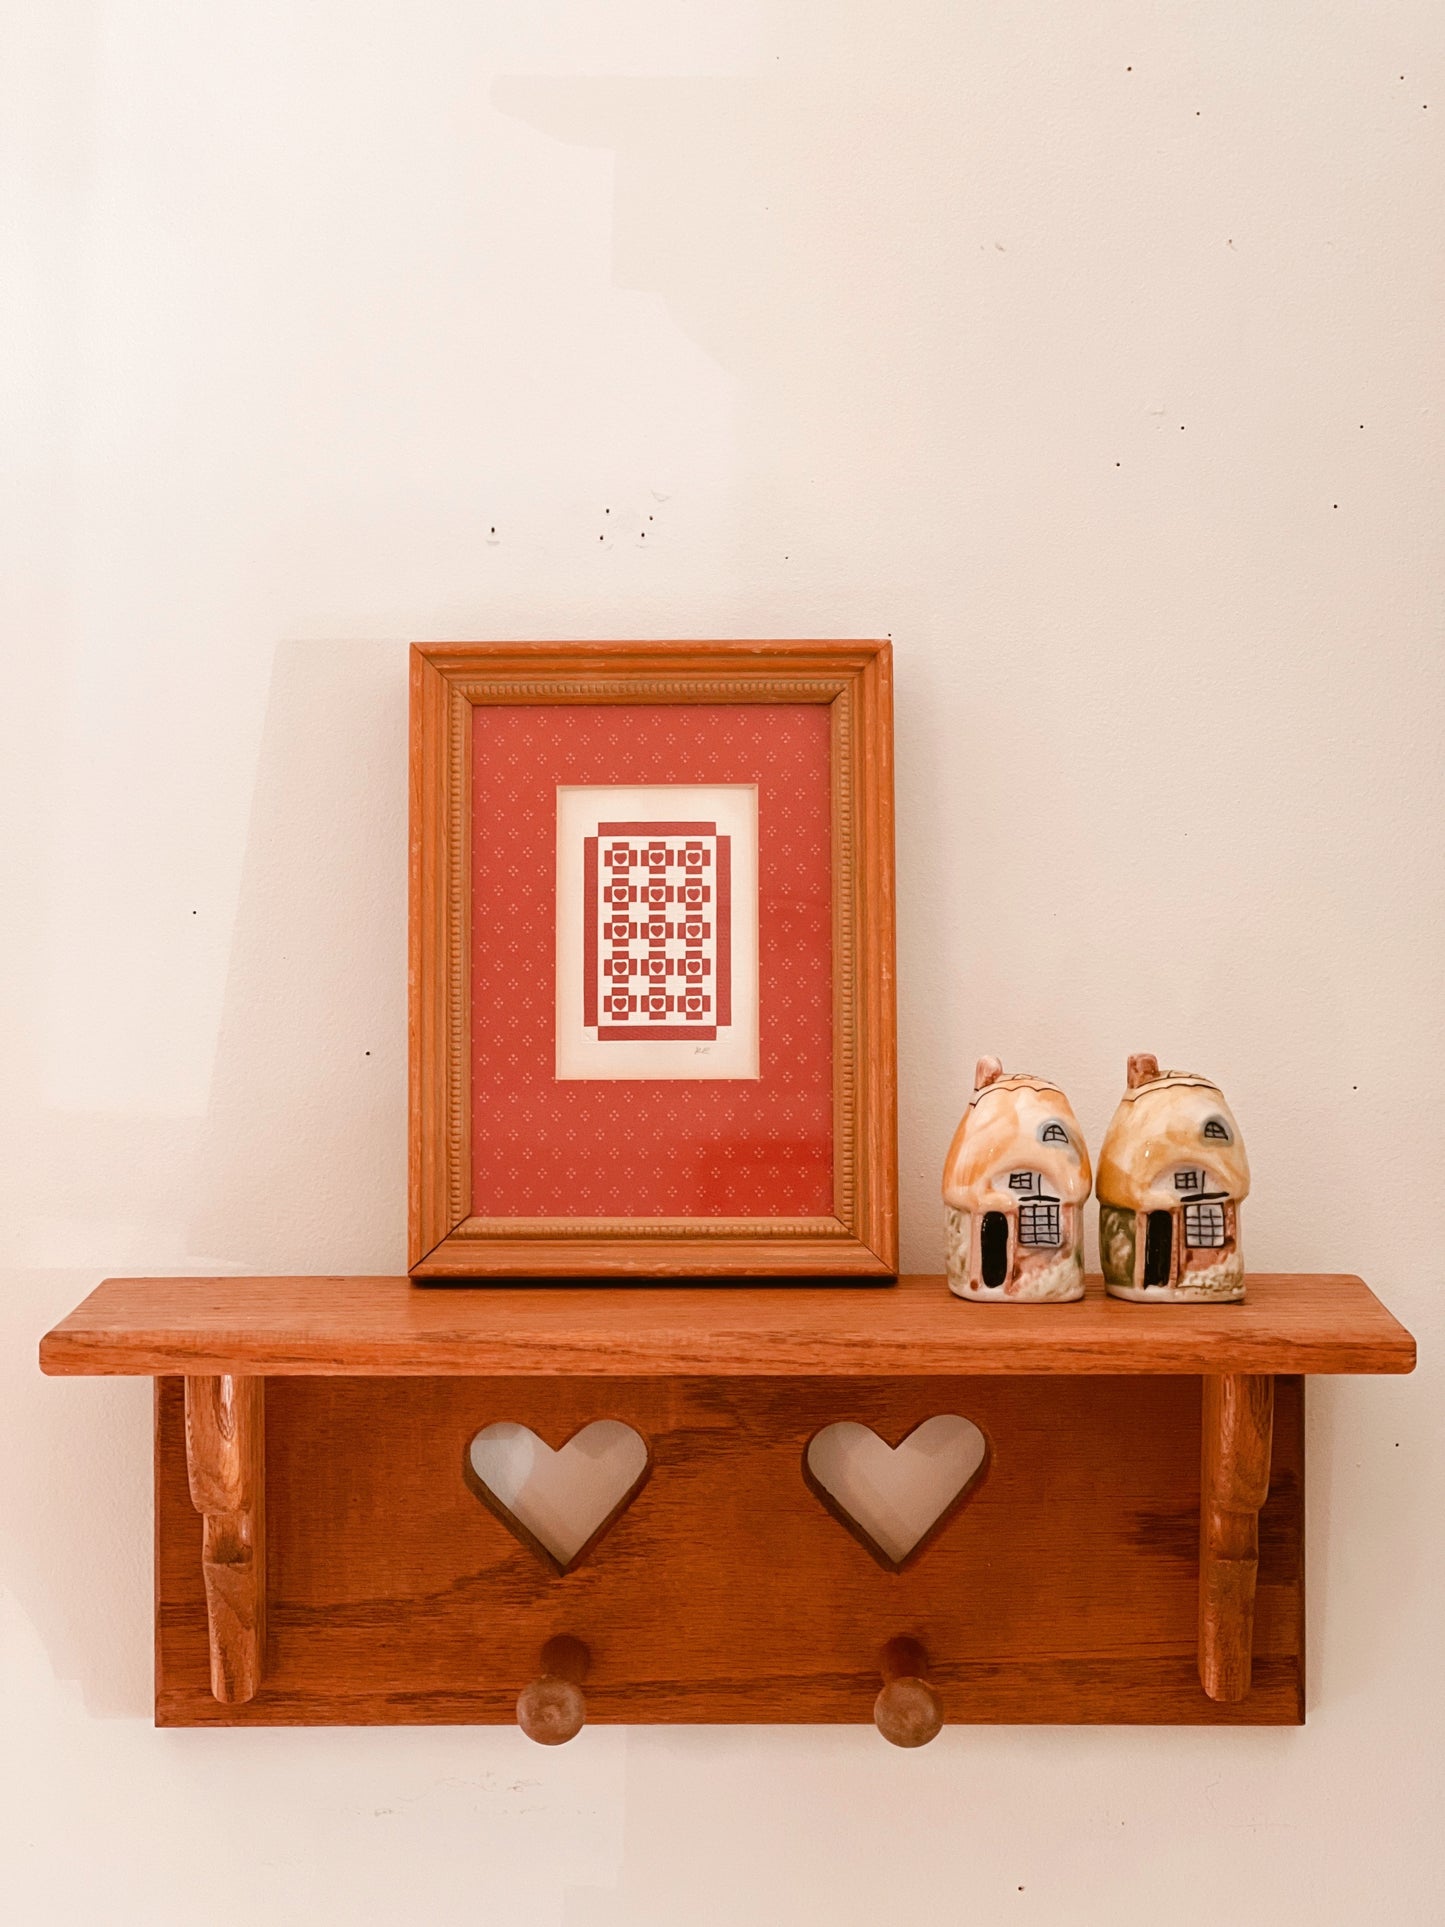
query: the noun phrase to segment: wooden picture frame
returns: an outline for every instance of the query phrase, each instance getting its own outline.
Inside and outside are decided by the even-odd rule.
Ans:
[[[897,1214],[891,649],[884,641],[753,641],[745,642],[471,643],[414,645],[411,656],[409,1271],[418,1280],[569,1277],[889,1279],[897,1272]],[[767,705],[787,725],[786,705],[810,705],[826,710],[826,861],[830,864],[831,1076],[831,1192],[820,1209],[793,1216],[513,1215],[474,1212],[473,993],[474,746],[478,727],[500,727],[524,710],[571,704],[579,717],[600,706],[702,705],[708,718],[734,706]]]

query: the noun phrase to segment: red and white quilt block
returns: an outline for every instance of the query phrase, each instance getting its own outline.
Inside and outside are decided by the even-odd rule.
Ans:
[[[755,786],[560,786],[557,791],[557,951],[556,1074],[559,1079],[713,1079],[758,1077],[757,796]]]

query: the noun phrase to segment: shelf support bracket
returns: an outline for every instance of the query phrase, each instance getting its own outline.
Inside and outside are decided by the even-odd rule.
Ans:
[[[264,1400],[265,1380],[260,1376],[223,1375],[185,1378],[185,1431],[190,1497],[203,1518],[202,1563],[207,1605],[211,1689],[216,1701],[229,1704],[249,1701],[260,1687],[264,1671],[266,1627]]]
[[[1254,1618],[1258,1565],[1258,1514],[1268,1495],[1273,1434],[1274,1380],[1271,1374],[1231,1374],[1203,1377],[1198,1668],[1205,1694],[1219,1702],[1240,1702],[1250,1691]]]

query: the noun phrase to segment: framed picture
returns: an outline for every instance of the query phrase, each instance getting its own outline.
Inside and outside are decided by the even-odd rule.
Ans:
[[[409,1262],[413,1277],[890,1278],[897,1270],[891,659],[887,642],[425,644],[412,648]]]

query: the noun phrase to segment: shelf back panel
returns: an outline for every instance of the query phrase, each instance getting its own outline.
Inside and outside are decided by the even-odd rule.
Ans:
[[[181,1379],[156,1381],[157,1722],[164,1725],[507,1723],[549,1637],[573,1634],[591,1649],[586,1715],[591,1723],[868,1723],[878,1685],[879,1649],[901,1634],[921,1641],[949,1722],[1292,1724],[1303,1720],[1303,1380],[1279,1378],[1270,1495],[1262,1513],[1253,1690],[1237,1705],[1208,1700],[1196,1674],[1201,1388],[1197,1377],[806,1378],[270,1378],[265,1386],[270,1647],[266,1677],[254,1700],[226,1706],[211,1698],[198,1517],[187,1490]],[[925,1420],[946,1412],[972,1419],[989,1441],[985,1474],[903,1570],[891,1570],[837,1520],[804,1477],[804,1455],[815,1433],[839,1420],[862,1421],[893,1446]],[[572,1569],[561,1575],[480,1501],[466,1470],[469,1442],[486,1424],[523,1422],[555,1449],[596,1419],[624,1420],[650,1447],[650,1470],[630,1503]]]

